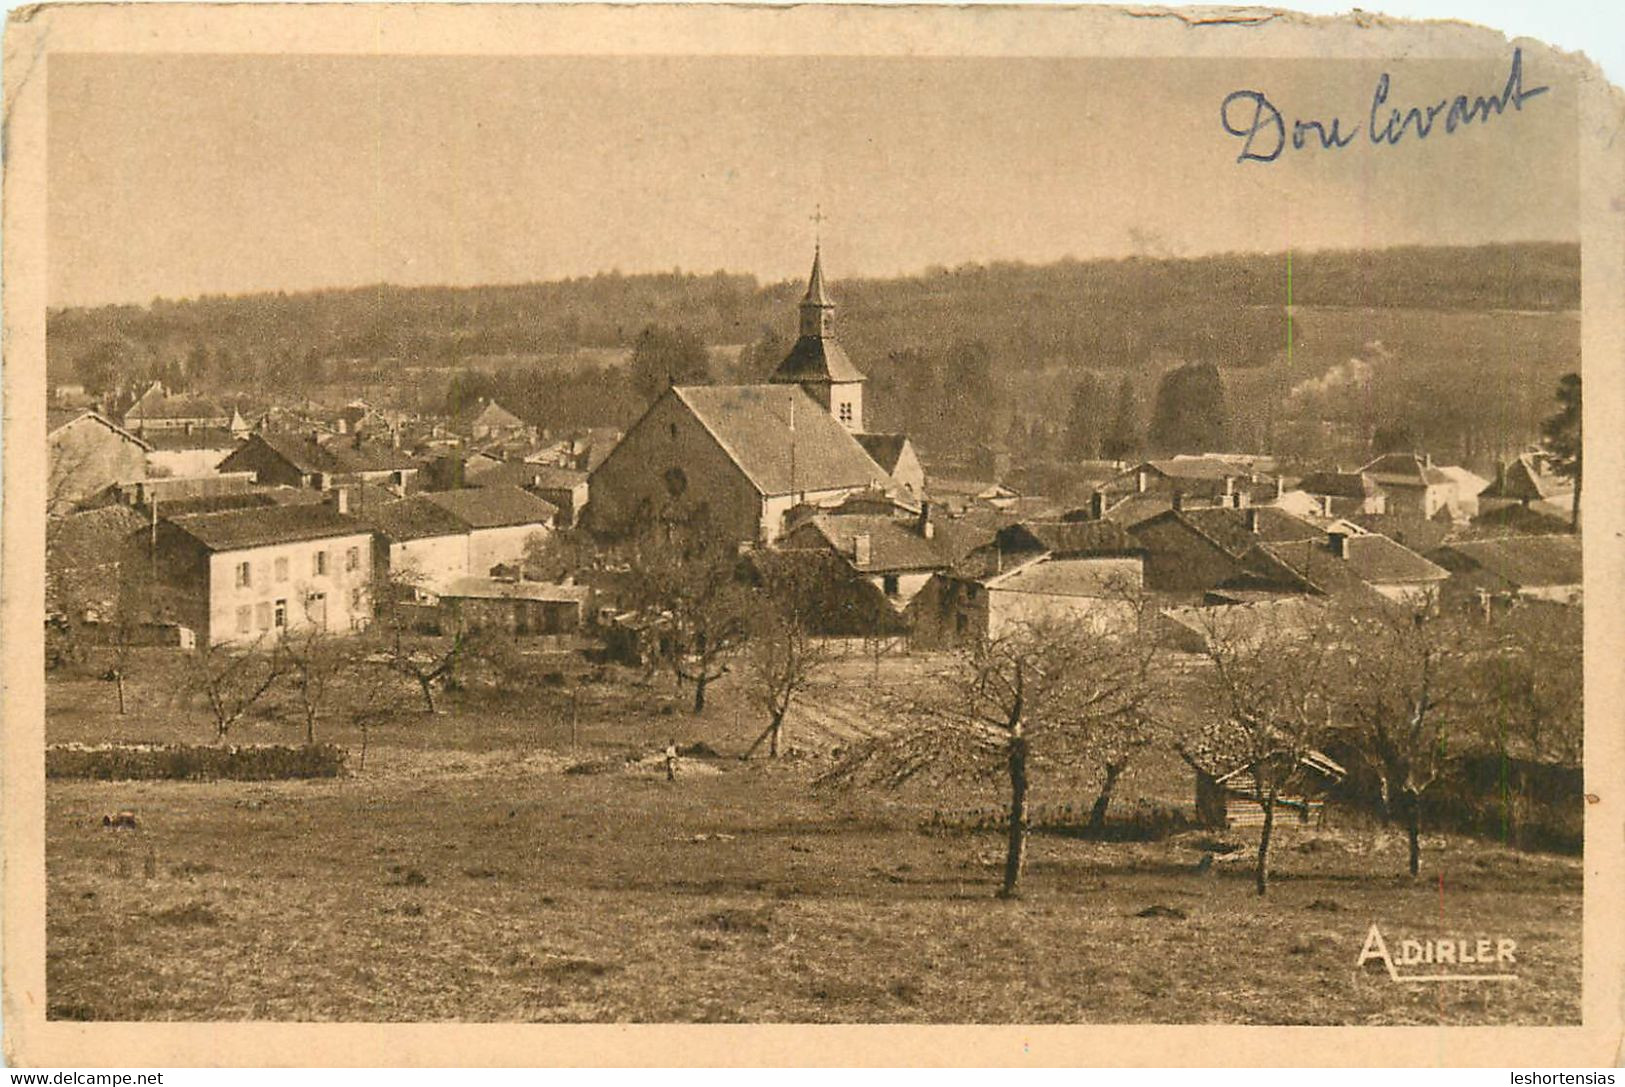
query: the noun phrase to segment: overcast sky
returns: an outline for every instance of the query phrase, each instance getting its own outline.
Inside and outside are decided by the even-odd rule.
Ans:
[[[1511,55],[1486,62],[1259,61],[845,58],[473,58],[52,56],[49,69],[50,304],[65,305],[381,282],[474,284],[540,280],[607,270],[731,270],[773,279],[804,275],[818,206],[830,276],[887,275],[970,261],[1545,239],[1577,238],[1574,90],[1552,66],[1526,58],[1523,88],[1552,87],[1488,123],[1380,148],[1370,141],[1368,115],[1379,75],[1390,73],[1389,105],[1407,108],[1450,96],[1500,93]],[[1260,91],[1286,115],[1361,126],[1343,151],[1286,151],[1272,163],[1236,162],[1242,141],[1220,126],[1220,103],[1234,90]]]

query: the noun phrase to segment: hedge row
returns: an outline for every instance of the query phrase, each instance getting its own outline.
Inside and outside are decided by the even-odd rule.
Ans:
[[[231,746],[169,744],[161,745],[52,745],[46,751],[46,778],[70,778],[104,780],[232,780],[249,781],[335,777],[344,773],[345,750],[335,745],[253,745]]]

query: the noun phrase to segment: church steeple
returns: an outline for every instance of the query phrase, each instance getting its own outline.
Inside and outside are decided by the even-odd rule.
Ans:
[[[821,245],[815,248],[815,255],[807,290],[800,304],[800,335],[823,338],[834,335],[834,305],[825,291],[821,264]]]
[[[825,288],[821,263],[821,246],[817,246],[807,289],[799,305],[799,339],[769,379],[775,384],[798,384],[850,431],[863,432],[862,389],[865,377],[850,361],[834,336],[834,305]]]

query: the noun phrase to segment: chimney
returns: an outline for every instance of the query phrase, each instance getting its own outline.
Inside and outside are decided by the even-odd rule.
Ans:
[[[931,505],[928,500],[922,500],[920,504],[920,510],[917,521],[917,531],[922,538],[929,540],[934,538],[934,526],[930,520]]]
[[[1329,532],[1327,535],[1328,543],[1332,552],[1337,558],[1346,560],[1348,556],[1348,534],[1344,532]]]
[[[349,488],[340,485],[333,490],[334,504],[337,512],[341,514],[349,514]]]
[[[1137,472],[1136,481],[1136,493],[1146,493],[1149,483],[1149,473],[1145,469],[1141,469]]]
[[[1284,496],[1284,478],[1280,476],[1276,476],[1274,481],[1275,491],[1275,498],[1278,500]]]
[[[1228,497],[1235,493],[1235,479],[1227,474],[1224,478],[1224,495]]]
[[[1184,495],[1181,491],[1173,494],[1171,502],[1172,509],[1178,511],[1184,509]]]
[[[1245,526],[1248,532],[1256,534],[1259,530],[1259,517],[1257,508],[1246,508],[1244,514]]]
[[[868,533],[855,535],[853,542],[853,548],[854,564],[861,567],[869,565],[871,558],[872,539]]]
[[[337,422],[338,432],[341,434],[348,434],[349,424],[347,417],[340,415]]]
[[[1090,516],[1092,520],[1103,520],[1106,510],[1106,496],[1104,492],[1097,490],[1090,495]]]
[[[1235,492],[1231,497],[1231,505],[1237,509],[1246,509],[1250,507],[1250,496],[1248,492],[1244,490],[1240,490]]]

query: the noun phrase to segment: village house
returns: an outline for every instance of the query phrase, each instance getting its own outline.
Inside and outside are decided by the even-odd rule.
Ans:
[[[778,546],[788,550],[826,549],[836,555],[856,573],[877,587],[894,610],[902,611],[935,573],[947,570],[952,564],[943,548],[937,545],[935,525],[931,522],[929,505],[924,505],[917,514],[890,508],[877,512],[839,508],[828,511],[810,512],[782,537]]]
[[[1240,584],[1291,592],[1304,592],[1353,599],[1372,591],[1392,601],[1415,605],[1436,599],[1449,572],[1389,538],[1373,533],[1331,531],[1318,540],[1268,542],[1257,545],[1260,561]]]
[[[228,427],[187,427],[147,430],[143,436],[151,448],[146,457],[149,476],[197,477],[216,474],[222,461],[238,448],[241,441]]]
[[[1438,548],[1429,555],[1432,560],[1451,574],[1445,588],[1446,598],[1471,600],[1483,603],[1519,599],[1578,604],[1583,596],[1583,557],[1580,537],[1569,535],[1535,535],[1455,542]]]
[[[472,576],[454,579],[439,595],[442,632],[499,630],[517,636],[574,634],[585,625],[592,595],[588,586]]]
[[[227,430],[231,424],[232,414],[216,403],[202,397],[169,393],[161,382],[154,381],[131,405],[124,413],[123,422],[125,428],[143,436],[150,432],[162,430],[211,429]]]
[[[856,436],[863,433],[863,376],[833,337],[833,306],[824,289],[820,261],[816,256],[808,288],[800,306],[800,338],[766,384],[737,386],[672,386],[661,394],[590,477],[591,523],[595,530],[616,533],[644,523],[662,507],[675,501],[704,510],[715,528],[738,541],[771,544],[783,534],[785,514],[796,505],[821,503],[873,487],[903,489],[867,452]]]
[[[1026,626],[1060,621],[1097,632],[1132,627],[1138,618],[1138,595],[1143,586],[1144,548],[1131,534],[1113,522],[1023,522],[1000,529],[988,545],[971,550],[950,571],[933,575],[908,608],[914,641],[921,646],[945,645],[980,638],[997,638]]]
[[[495,567],[521,565],[529,540],[552,531],[559,511],[548,502],[513,486],[494,486],[423,494],[370,507],[363,515],[376,532],[377,563],[392,578],[412,582],[411,587],[420,596],[438,595],[459,578],[489,576]]]
[[[367,441],[362,435],[328,436],[312,433],[302,435],[256,432],[217,465],[220,472],[252,471],[260,485],[281,485],[325,490],[368,483],[403,496],[413,490],[419,466],[412,458],[389,445]]]
[[[1377,458],[1360,469],[1361,474],[1371,480],[1384,495],[1384,510],[1363,512],[1382,512],[1431,518],[1443,512],[1454,517],[1457,494],[1455,479],[1433,464],[1431,455],[1398,453],[1390,453]]]
[[[153,447],[147,442],[97,411],[71,410],[59,412],[52,410],[47,417],[48,480],[46,501],[48,513],[57,514],[116,485],[144,479],[147,473],[147,456]]]
[[[1573,518],[1574,482],[1550,471],[1545,455],[1537,451],[1527,451],[1498,466],[1496,479],[1479,494],[1480,514],[1475,523],[1487,528],[1495,527],[1515,532],[1547,532],[1559,524],[1566,530]]]
[[[534,428],[495,401],[481,397],[475,404],[461,414],[454,422],[453,427],[459,433],[477,443],[516,441],[530,441]]]
[[[1181,748],[1180,753],[1195,772],[1195,808],[1201,824],[1216,829],[1261,826],[1266,818],[1263,807],[1256,798],[1253,764],[1227,761]],[[1324,825],[1325,794],[1346,777],[1346,769],[1323,753],[1311,750],[1300,759],[1296,773],[1297,787],[1276,799],[1275,829],[1280,830],[1294,825],[1316,827]]]
[[[276,506],[162,518],[153,527],[134,533],[137,543],[152,536],[148,558],[169,610],[179,622],[195,631],[199,645],[256,645],[314,624],[339,634],[362,630],[371,619],[372,548],[370,527],[345,513],[342,492],[337,502]]]
[[[1387,512],[1387,496],[1372,478],[1363,472],[1320,471],[1307,474],[1299,482],[1297,489],[1310,496],[1318,502],[1320,512],[1327,517],[1348,517],[1358,515],[1379,515]]]
[[[1162,594],[1197,596],[1243,577],[1254,567],[1253,553],[1257,543],[1324,540],[1326,533],[1316,525],[1271,507],[1249,506],[1241,509],[1222,507],[1186,508],[1181,505],[1140,521],[1129,530],[1145,551],[1144,574],[1146,588]]]
[[[472,461],[465,465],[463,473],[464,485],[473,487],[518,486],[544,499],[559,510],[559,523],[562,527],[575,526],[589,499],[589,478],[587,473],[579,470],[523,461],[506,461],[499,464],[475,466]]]

